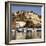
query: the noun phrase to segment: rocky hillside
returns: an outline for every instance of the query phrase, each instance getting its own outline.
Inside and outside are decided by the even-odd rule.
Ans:
[[[15,18],[16,22],[19,21],[21,21],[22,23],[22,21],[26,23],[23,27],[27,27],[36,28],[40,28],[41,26],[41,15],[39,15],[35,13],[32,11],[27,11],[21,10],[23,11],[18,11],[12,14],[14,20]],[[21,25],[21,24],[20,23],[20,25]]]

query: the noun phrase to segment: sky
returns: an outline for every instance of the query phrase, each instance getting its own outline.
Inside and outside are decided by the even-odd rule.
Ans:
[[[38,14],[39,15],[41,15],[41,7],[39,6],[27,5],[18,5],[14,4],[16,5],[12,4],[11,7],[11,11],[14,12],[23,10],[28,11],[32,11]]]

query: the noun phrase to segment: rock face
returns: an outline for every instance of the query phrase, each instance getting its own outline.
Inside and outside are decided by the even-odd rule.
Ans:
[[[14,17],[13,18],[15,23],[16,22],[16,24],[19,24],[20,26],[19,27],[30,27],[30,28],[40,28],[41,27],[41,15],[39,15],[33,12],[33,11],[23,11],[23,10],[22,11],[18,11],[14,13]],[[12,15],[13,16],[13,15]],[[15,21],[16,20],[16,21]]]

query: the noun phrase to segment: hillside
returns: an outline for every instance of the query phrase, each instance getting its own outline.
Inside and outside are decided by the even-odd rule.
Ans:
[[[18,11],[12,14],[13,18],[13,20],[17,20],[13,22],[18,22],[18,24],[20,24],[20,27],[25,27],[36,28],[40,28],[41,26],[41,15],[39,15],[35,13],[32,11],[26,11],[20,10],[22,11]],[[21,23],[19,22],[24,22],[24,23]],[[25,23],[26,23],[27,24],[23,24]],[[24,26],[21,26],[22,25]]]

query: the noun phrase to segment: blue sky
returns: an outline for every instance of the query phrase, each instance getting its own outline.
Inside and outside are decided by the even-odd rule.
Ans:
[[[36,6],[28,5],[18,5],[14,4],[16,5],[11,5],[11,8],[12,12],[21,11],[21,10],[32,11],[40,15],[41,15],[41,7],[40,6]]]

